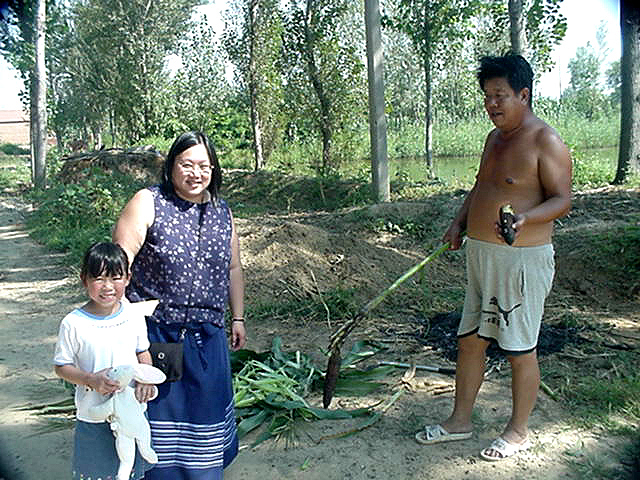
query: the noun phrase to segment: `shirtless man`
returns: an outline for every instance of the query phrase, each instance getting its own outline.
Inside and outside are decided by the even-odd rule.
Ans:
[[[450,417],[440,424],[427,426],[416,435],[417,442],[430,444],[470,438],[472,409],[484,376],[486,347],[494,341],[505,353],[512,367],[512,415],[502,434],[479,454],[486,460],[501,460],[530,447],[528,436],[528,418],[535,404],[540,378],[536,348],[545,299],[550,290],[554,272],[553,247],[551,243],[553,221],[569,212],[571,188],[571,163],[568,149],[553,129],[532,113],[531,100],[533,72],[525,59],[518,55],[509,54],[501,57],[485,57],[481,59],[478,78],[484,97],[485,108],[495,127],[487,137],[475,184],[443,238],[455,249],[460,248],[464,231],[468,237],[465,245],[468,281],[463,312],[458,331],[458,351],[454,410]],[[516,236],[512,246],[507,245],[501,235],[498,220],[500,206],[511,204],[516,214],[515,228]]]

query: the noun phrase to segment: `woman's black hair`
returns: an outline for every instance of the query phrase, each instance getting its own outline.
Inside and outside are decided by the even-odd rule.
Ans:
[[[505,78],[512,89],[517,93],[521,91],[525,87],[529,89],[529,95],[528,102],[530,109],[532,105],[533,87],[533,72],[528,62],[520,55],[509,52],[502,56],[485,56],[480,59],[480,66],[477,73],[477,77],[480,84],[481,89],[484,90],[485,81],[495,78]]]
[[[218,193],[221,187],[222,177],[221,171],[215,149],[204,132],[196,131],[190,131],[182,134],[173,142],[166,159],[163,172],[163,184],[162,186],[165,191],[174,192],[174,187],[172,181],[172,173],[176,157],[186,150],[196,145],[201,144],[205,146],[212,167],[211,178],[210,182],[207,188],[214,200],[218,198]]]
[[[84,258],[80,276],[83,281],[89,277],[96,278],[101,275],[105,275],[113,277],[120,276],[127,276],[129,273],[129,264],[127,254],[121,246],[110,242],[98,242],[90,246],[86,252]]]

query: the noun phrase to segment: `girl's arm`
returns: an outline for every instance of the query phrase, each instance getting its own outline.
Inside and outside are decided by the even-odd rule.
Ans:
[[[94,373],[86,372],[70,364],[65,365],[56,365],[54,368],[55,373],[60,377],[76,385],[86,386],[103,395],[107,395],[112,393],[119,389],[119,384],[108,378],[106,374],[111,368],[107,368]]]

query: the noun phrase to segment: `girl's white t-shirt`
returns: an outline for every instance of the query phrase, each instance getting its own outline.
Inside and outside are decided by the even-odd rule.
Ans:
[[[54,357],[54,364],[59,366],[71,364],[87,372],[96,372],[109,367],[138,364],[137,354],[148,349],[150,344],[148,339],[145,318],[141,313],[127,302],[122,302],[119,311],[107,317],[98,317],[80,309],[73,310],[61,321]],[[77,419],[96,424],[87,413],[90,408],[105,401],[109,397],[100,394],[82,385],[76,385],[75,400]]]

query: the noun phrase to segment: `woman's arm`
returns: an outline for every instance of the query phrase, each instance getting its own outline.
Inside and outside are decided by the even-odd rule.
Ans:
[[[112,237],[114,243],[119,244],[126,252],[131,264],[142,246],[146,237],[147,229],[153,224],[155,213],[153,196],[150,190],[144,189],[137,192],[126,205],[115,225]]]
[[[231,217],[232,228],[231,243],[230,284],[230,306],[232,322],[231,326],[232,338],[232,349],[237,350],[243,348],[246,342],[246,329],[243,321],[233,321],[234,318],[239,319],[244,319],[244,276],[240,256],[240,249],[239,240],[236,231],[232,215]]]
[[[147,402],[153,398],[157,395],[157,389],[154,385],[150,384],[145,384],[136,382],[135,389],[135,395],[137,400],[142,403]],[[152,364],[152,358],[150,352],[147,350],[137,353],[138,362],[150,365]]]

